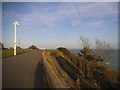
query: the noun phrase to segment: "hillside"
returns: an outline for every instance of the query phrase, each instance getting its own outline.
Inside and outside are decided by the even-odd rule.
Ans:
[[[63,48],[59,48],[56,50],[45,50],[45,56],[46,56],[48,61],[53,69],[59,77],[62,80],[71,88],[104,88],[102,89],[109,88],[118,88],[119,85],[120,87],[120,72],[116,70],[114,70],[110,68],[103,66],[102,63],[99,63],[94,61],[90,61],[83,57],[79,57],[68,50],[69,49]]]

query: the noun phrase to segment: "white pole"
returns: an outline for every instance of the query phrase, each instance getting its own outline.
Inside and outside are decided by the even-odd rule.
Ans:
[[[16,55],[16,24],[14,24],[14,55]]]
[[[12,24],[14,24],[14,55],[16,55],[16,26],[19,25],[19,22],[16,21]]]

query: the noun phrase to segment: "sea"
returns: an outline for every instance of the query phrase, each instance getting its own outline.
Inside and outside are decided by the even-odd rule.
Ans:
[[[105,65],[112,68],[112,69],[119,70],[120,70],[119,61],[118,61],[120,57],[118,54],[119,51],[120,53],[120,50],[114,50],[116,49],[112,50],[111,58],[107,59],[109,60],[104,60],[103,63]],[[80,49],[69,49],[71,52],[77,55],[78,55],[78,54],[80,51]]]

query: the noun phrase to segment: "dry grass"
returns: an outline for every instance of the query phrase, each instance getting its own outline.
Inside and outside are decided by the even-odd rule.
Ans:
[[[89,61],[85,58],[83,57],[79,57],[76,55],[72,53],[68,50],[64,48],[59,48],[58,50],[62,52],[66,57],[70,58],[71,62],[73,63],[75,67],[79,68],[79,70],[82,75],[81,77],[83,78],[78,78],[83,81],[84,84],[81,84],[81,87],[87,87],[86,85],[88,85],[88,87],[99,88],[101,87],[102,88],[116,88],[119,84],[120,86],[120,79],[118,79],[120,75],[120,72],[116,70],[114,70],[104,66],[100,63],[98,63],[94,61]],[[84,80],[81,79],[84,78]]]
[[[58,55],[62,55],[62,53],[58,51],[54,50],[45,50],[44,49],[46,58],[53,70],[56,74],[63,82],[67,87],[71,87],[75,88],[74,85],[74,81],[70,78],[68,74],[66,73],[65,72],[60,66],[56,60],[55,56],[52,54],[55,53]]]
[[[48,59],[47,59],[53,69],[56,73],[59,78],[65,82],[71,87],[82,88],[116,88],[119,84],[120,86],[120,72],[104,66],[100,63],[98,63],[94,61],[89,61],[85,58],[83,57],[79,57],[76,55],[72,53],[68,50],[64,48],[60,48],[56,50],[46,50],[45,52]]]

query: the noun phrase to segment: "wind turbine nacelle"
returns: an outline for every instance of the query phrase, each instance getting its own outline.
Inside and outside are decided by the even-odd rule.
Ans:
[[[16,21],[12,24],[19,25],[20,25],[19,22]]]

